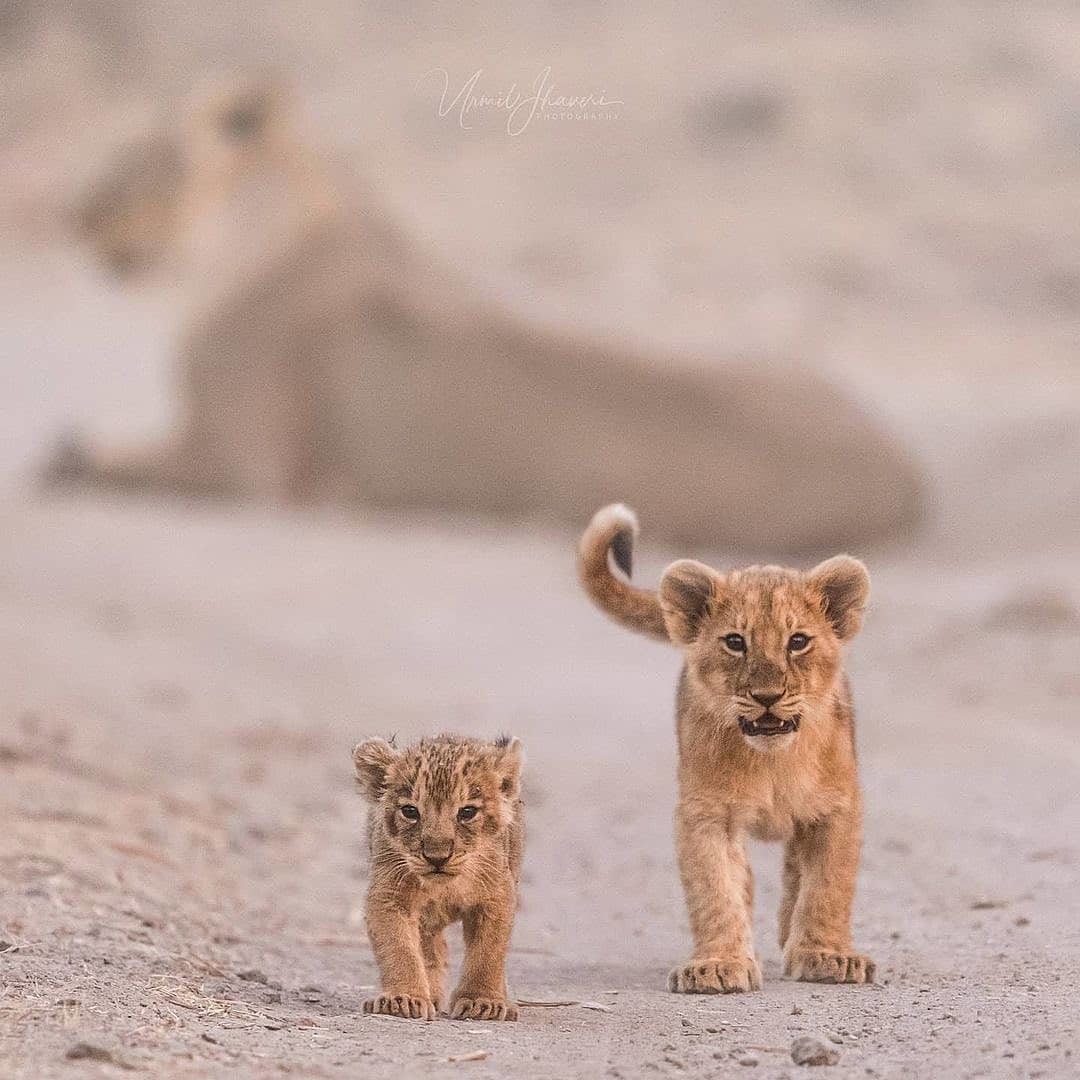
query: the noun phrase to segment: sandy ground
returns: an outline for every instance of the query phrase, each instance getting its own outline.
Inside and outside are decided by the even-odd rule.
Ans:
[[[416,25],[406,5],[335,3],[316,27],[273,4],[274,16],[159,0],[130,5],[129,37],[95,45],[91,5],[24,6],[26,17],[56,9],[61,27],[4,54],[0,220],[18,225],[0,280],[0,1077],[477,1077],[799,1076],[787,1053],[793,1037],[813,1033],[841,1053],[834,1077],[1071,1077],[1080,1074],[1080,808],[1080,390],[1075,359],[1080,333],[1077,196],[1076,12],[1067,5],[793,5],[786,3],[689,4],[677,26],[640,2],[601,26],[592,5],[456,6],[462,25]],[[929,475],[931,518],[914,549],[864,552],[874,579],[873,610],[851,653],[868,818],[855,938],[879,963],[876,987],[821,988],[782,979],[774,936],[779,851],[755,848],[764,992],[720,999],[668,995],[664,977],[689,947],[672,846],[674,653],[609,626],[576,591],[569,533],[500,532],[466,521],[315,518],[170,503],[38,499],[15,484],[66,427],[124,439],[163,430],[171,419],[169,303],[110,291],[65,243],[62,208],[109,149],[102,99],[123,106],[205,64],[272,58],[294,68],[317,121],[447,257],[530,313],[707,354],[789,355],[833,369],[917,450]],[[359,1013],[377,978],[359,916],[366,876],[348,749],[364,734],[412,736],[443,729],[520,735],[526,743],[530,841],[510,975],[526,1007],[518,1025],[403,1022]],[[440,66],[462,82],[479,67],[488,91],[531,79],[550,61],[561,88],[608,91],[626,101],[613,123],[547,120],[514,139],[492,111],[467,134],[418,80]],[[695,553],[721,564],[769,555],[649,549],[647,520],[639,577],[651,581],[668,558]]]
[[[804,1032],[831,1039],[843,1055],[833,1075],[1067,1077],[1078,1070],[1077,776],[1077,619],[1075,561],[1048,553],[1039,561],[1037,598],[1002,560],[943,566],[920,556],[875,559],[874,612],[852,655],[869,817],[855,937],[879,962],[880,984],[870,988],[819,987],[782,980],[774,938],[778,850],[757,850],[759,941],[768,982],[762,994],[724,998],[680,998],[664,991],[665,972],[688,948],[672,852],[673,754],[670,713],[676,654],[607,625],[576,592],[569,536],[496,533],[468,523],[315,520],[176,505],[19,501],[5,505],[0,540],[0,808],[6,825],[0,838],[0,1073],[6,1077],[103,1076],[132,1068],[155,1076],[552,1076],[727,1075],[756,1060],[756,1076],[794,1075],[788,1044]],[[349,746],[363,734],[396,732],[405,738],[440,729],[519,733],[527,744],[530,835],[511,973],[521,999],[577,1003],[524,1009],[520,1024],[418,1023],[361,1016],[360,1003],[377,979],[359,916],[366,874],[360,846],[362,808],[350,779]],[[65,1057],[83,1042],[110,1055],[112,1064]],[[670,553],[647,551],[641,573],[647,579]],[[449,1057],[484,1050],[485,1060],[451,1063]]]
[[[0,816],[0,1075],[14,1079],[143,1073],[151,1076],[554,1077],[796,1074],[787,1052],[794,1036],[816,1033],[842,1053],[835,1076],[1062,1077],[1077,1075],[1080,936],[1076,914],[1080,582],[1077,535],[1080,396],[1075,376],[1034,366],[988,376],[973,355],[925,378],[856,366],[841,372],[917,448],[931,480],[931,520],[914,550],[864,552],[874,575],[874,609],[851,654],[869,818],[855,937],[879,962],[875,988],[815,987],[782,979],[774,940],[778,850],[757,850],[759,941],[768,981],[763,993],[726,999],[674,997],[664,990],[666,970],[687,955],[688,939],[672,853],[674,652],[619,631],[591,610],[574,585],[571,534],[503,532],[465,521],[316,518],[177,503],[41,500],[16,483],[71,418],[123,435],[153,430],[169,417],[165,350],[153,307],[126,307],[64,260],[23,266],[2,293],[7,391],[0,407]],[[414,1024],[359,1013],[377,978],[359,916],[366,876],[361,841],[363,810],[350,778],[349,747],[365,734],[397,732],[404,739],[443,729],[521,735],[527,746],[530,837],[511,975],[522,1000],[573,1003],[525,1009],[518,1025]],[[676,552],[649,549],[647,520],[639,577],[648,582]],[[721,565],[751,553],[695,552]],[[63,317],[46,316],[46,295],[61,296]]]

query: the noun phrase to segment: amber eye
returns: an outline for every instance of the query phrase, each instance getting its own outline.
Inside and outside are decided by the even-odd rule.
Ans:
[[[735,633],[728,633],[723,640],[725,647],[732,652],[739,653],[746,653],[746,643],[745,639],[741,634]]]
[[[412,822],[419,821],[421,815],[419,810],[415,805],[409,804],[404,804],[398,809],[405,820]]]
[[[796,653],[804,651],[808,646],[811,640],[808,635],[801,633],[796,633],[789,638],[788,647],[789,652]]]
[[[479,811],[478,807],[471,805],[466,805],[459,810],[457,815],[459,822],[468,822],[473,820],[477,815]]]

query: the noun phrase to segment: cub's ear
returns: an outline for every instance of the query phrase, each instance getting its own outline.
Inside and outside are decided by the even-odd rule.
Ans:
[[[499,778],[501,792],[510,799],[516,799],[520,792],[520,779],[524,758],[521,741],[517,738],[502,736],[495,742],[494,759],[494,767]]]
[[[385,791],[387,770],[399,756],[399,752],[386,740],[379,738],[371,738],[357,745],[353,750],[353,760],[357,779],[362,792],[370,801],[377,801]]]
[[[869,594],[870,583],[868,571],[863,563],[847,555],[840,555],[825,561],[809,572],[808,578],[811,588],[818,593],[822,609],[840,640],[849,640],[859,631]]]
[[[703,620],[715,611],[715,606],[723,581],[721,575],[702,563],[692,560],[679,560],[668,567],[663,574],[659,586],[659,598],[665,624],[672,641],[685,645],[692,643],[697,636]]]

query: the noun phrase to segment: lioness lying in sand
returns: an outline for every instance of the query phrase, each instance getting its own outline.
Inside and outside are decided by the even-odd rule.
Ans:
[[[616,492],[633,502],[676,541],[790,550],[888,536],[911,527],[920,514],[921,482],[910,458],[851,401],[810,370],[713,362],[698,371],[537,327],[493,300],[482,300],[456,267],[443,267],[395,226],[373,195],[313,154],[294,134],[282,93],[244,83],[204,96],[182,122],[171,122],[127,150],[87,196],[78,215],[81,233],[116,274],[129,278],[168,263],[185,281],[191,317],[178,352],[185,424],[166,445],[123,450],[95,447],[57,461],[55,472],[113,485],[211,493],[276,501],[417,507],[577,523]]]

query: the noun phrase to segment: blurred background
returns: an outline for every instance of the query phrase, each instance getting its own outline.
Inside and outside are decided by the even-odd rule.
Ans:
[[[1063,923],[1078,852],[1045,822],[1076,823],[1080,605],[1080,15],[1069,3],[686,3],[670,16],[648,3],[439,4],[14,0],[0,9],[0,801],[11,824],[0,844],[0,951],[7,942],[8,1075],[45,1076],[78,1032],[165,1069],[222,1069],[270,1042],[312,1076],[370,1036],[349,1020],[373,971],[356,913],[364,878],[347,749],[364,734],[513,730],[528,746],[534,830],[517,958],[532,996],[595,996],[589,981],[642,987],[614,1020],[648,1033],[641,1047],[582,1030],[583,1063],[642,1065],[668,1000],[648,996],[686,944],[669,837],[674,792],[670,702],[677,657],[604,624],[574,585],[573,545],[594,504],[624,498],[643,514],[639,581],[651,583],[667,560],[692,553],[717,565],[852,551],[871,565],[875,607],[853,655],[870,817],[859,928],[904,1016],[919,983],[931,980],[959,1054],[973,1013],[954,972],[1018,973],[1035,996],[978,1002],[984,1016],[1027,1010],[1029,1051],[1064,1073],[1056,995],[1078,972],[1077,932]],[[265,1013],[281,1025],[226,1054],[199,1033]],[[535,463],[563,449],[588,478],[568,496]],[[685,498],[672,476],[686,446],[689,472],[718,477],[717,499]],[[912,1058],[866,1028],[861,1051],[887,1076]],[[182,453],[143,485],[125,463],[172,452]],[[295,1040],[312,1015],[327,1035],[325,1054]],[[494,403],[513,420],[493,436],[475,419]],[[376,359],[382,408],[356,403]],[[771,923],[777,883],[769,852],[760,901]],[[141,1027],[124,1016],[125,995],[152,1003]],[[376,1045],[373,1067],[416,1049]],[[295,460],[326,484],[291,484]],[[804,1024],[843,1021],[810,1003]],[[986,1076],[1002,1068],[1000,1045],[984,1051]],[[377,457],[348,434],[359,416]],[[591,917],[566,924],[567,896]],[[709,510],[671,526],[689,501]],[[1043,944],[1017,939],[1034,918]],[[956,965],[934,959],[947,936]]]
[[[123,288],[76,238],[72,216],[131,140],[165,130],[180,146],[206,87],[270,71],[286,88],[296,143],[332,165],[347,222],[354,189],[371,189],[419,251],[451,268],[461,285],[535,323],[618,338],[664,366],[688,357],[716,363],[748,356],[760,370],[784,361],[824,371],[866,402],[925,468],[930,518],[950,517],[963,479],[963,549],[974,536],[1076,528],[1075,425],[1072,421],[1079,279],[1069,205],[1076,192],[1078,143],[1069,8],[1050,5],[1018,12],[1003,4],[943,13],[936,5],[731,5],[719,19],[708,4],[685,11],[676,24],[642,7],[536,7],[495,20],[486,9],[324,6],[308,21],[287,5],[199,12],[163,4],[9,5],[4,24],[3,177],[5,232],[5,476],[27,470],[68,430],[118,442],[149,439],[177,426],[178,340],[192,320],[184,302],[211,292],[211,274],[165,272]],[[614,105],[526,110],[482,104],[463,115],[467,97],[530,96],[538,80],[551,96],[620,102]]]

